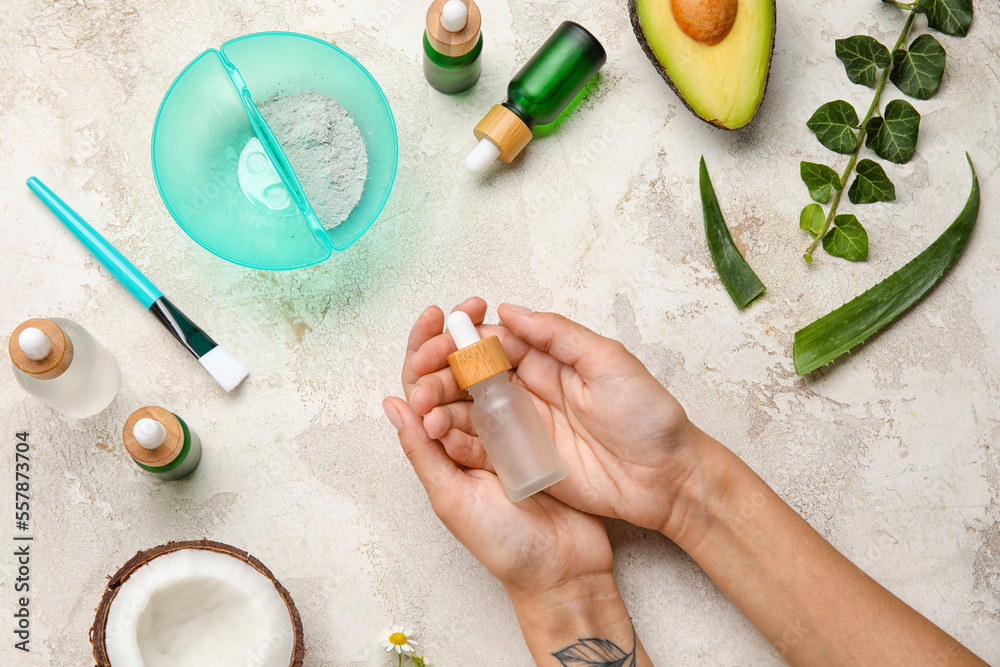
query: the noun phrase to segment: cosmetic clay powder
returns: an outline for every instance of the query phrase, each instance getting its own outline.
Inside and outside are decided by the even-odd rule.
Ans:
[[[274,98],[257,104],[257,108],[267,122],[285,154],[318,218],[327,230],[346,220],[361,198],[367,176],[368,164],[366,148],[360,132],[350,116],[334,98],[311,90],[306,90],[287,96]]]

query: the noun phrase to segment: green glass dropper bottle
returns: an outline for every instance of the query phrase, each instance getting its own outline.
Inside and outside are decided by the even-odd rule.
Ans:
[[[506,101],[493,107],[473,130],[480,142],[466,159],[466,169],[475,174],[481,173],[497,158],[506,163],[510,163],[532,138],[532,129],[537,125],[544,125],[554,121],[578,93],[606,62],[607,56],[604,48],[590,32],[575,22],[564,21],[508,84]]]
[[[159,406],[146,406],[133,412],[126,421],[122,433],[123,443],[130,456],[139,467],[165,480],[178,480],[192,473],[199,464],[202,450],[200,438],[179,416]]]
[[[467,90],[479,79],[481,71],[481,56],[483,45],[480,10],[473,0],[434,0],[428,9],[426,17],[426,27],[423,39],[423,66],[425,77],[432,86],[441,92],[452,94]]]

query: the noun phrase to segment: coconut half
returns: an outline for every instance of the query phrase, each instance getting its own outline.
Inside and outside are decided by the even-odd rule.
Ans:
[[[90,637],[98,667],[302,667],[304,652],[301,618],[287,590],[259,560],[242,550],[217,542],[205,540],[170,543],[137,553],[110,580],[99,605]]]

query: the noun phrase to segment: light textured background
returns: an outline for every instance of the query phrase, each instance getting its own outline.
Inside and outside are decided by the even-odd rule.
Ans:
[[[874,0],[781,2],[769,90],[757,120],[738,133],[715,130],[695,119],[658,77],[632,35],[624,2],[483,0],[485,42],[483,78],[470,93],[447,98],[425,84],[420,66],[424,3],[399,0],[4,1],[0,5],[0,191],[2,332],[33,316],[67,316],[80,322],[115,353],[123,371],[119,396],[100,416],[78,421],[63,418],[21,392],[9,376],[0,388],[0,515],[3,544],[12,537],[12,432],[29,429],[33,443],[33,653],[27,657],[10,649],[13,559],[0,555],[0,663],[21,665],[89,665],[88,629],[107,576],[138,550],[170,540],[208,537],[243,547],[261,558],[289,588],[303,615],[310,666],[386,664],[376,633],[392,621],[409,623],[437,665],[524,665],[531,662],[502,589],[439,524],[382,414],[379,399],[399,390],[399,368],[409,324],[431,302],[447,308],[471,294],[559,311],[625,342],[681,400],[697,423],[739,453],[828,539],[880,582],[994,664],[1000,663],[1000,387],[999,240],[1000,9],[983,1],[968,39],[941,37],[949,52],[947,74],[936,98],[915,104],[923,116],[918,152],[908,166],[886,166],[899,201],[863,209],[873,249],[868,263],[853,264],[824,256],[807,268],[797,217],[808,196],[798,177],[798,160],[831,160],[803,123],[819,103],[842,97],[865,109],[871,92],[848,82],[833,52],[833,39],[863,32],[892,43],[902,22],[897,10]],[[400,163],[395,189],[381,218],[358,244],[317,267],[282,274],[229,265],[200,248],[168,217],[152,181],[148,140],[161,96],[185,64],[205,49],[247,32],[294,30],[332,41],[357,57],[383,86],[399,125]],[[776,664],[781,659],[687,556],[658,534],[612,524],[618,581],[651,657],[659,665]],[[604,42],[610,57],[597,86],[558,130],[535,140],[516,162],[474,180],[460,168],[475,122],[503,93],[509,77],[563,18],[579,20]],[[984,194],[979,224],[959,264],[915,310],[844,360],[807,378],[796,377],[789,354],[794,331],[889,274],[933,240],[962,208],[969,189],[966,149],[978,166]],[[240,390],[227,397],[28,192],[24,180],[40,176],[108,237],[183,309],[252,370]],[[130,464],[118,438],[127,413],[150,402],[174,409],[202,435],[206,456],[187,481],[163,484]],[[704,153],[734,237],[770,290],[746,312],[737,312],[718,283],[705,246],[696,176]]]

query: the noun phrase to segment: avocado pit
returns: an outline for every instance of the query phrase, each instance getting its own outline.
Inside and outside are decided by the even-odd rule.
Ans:
[[[765,92],[775,33],[775,0],[628,0],[630,17],[638,42],[657,71],[691,111],[701,119],[714,126],[732,130],[745,126],[757,113]]]
[[[707,46],[714,46],[723,40],[729,33],[735,23],[738,7],[738,0],[670,0],[670,5],[675,21],[682,32],[692,39]]]

